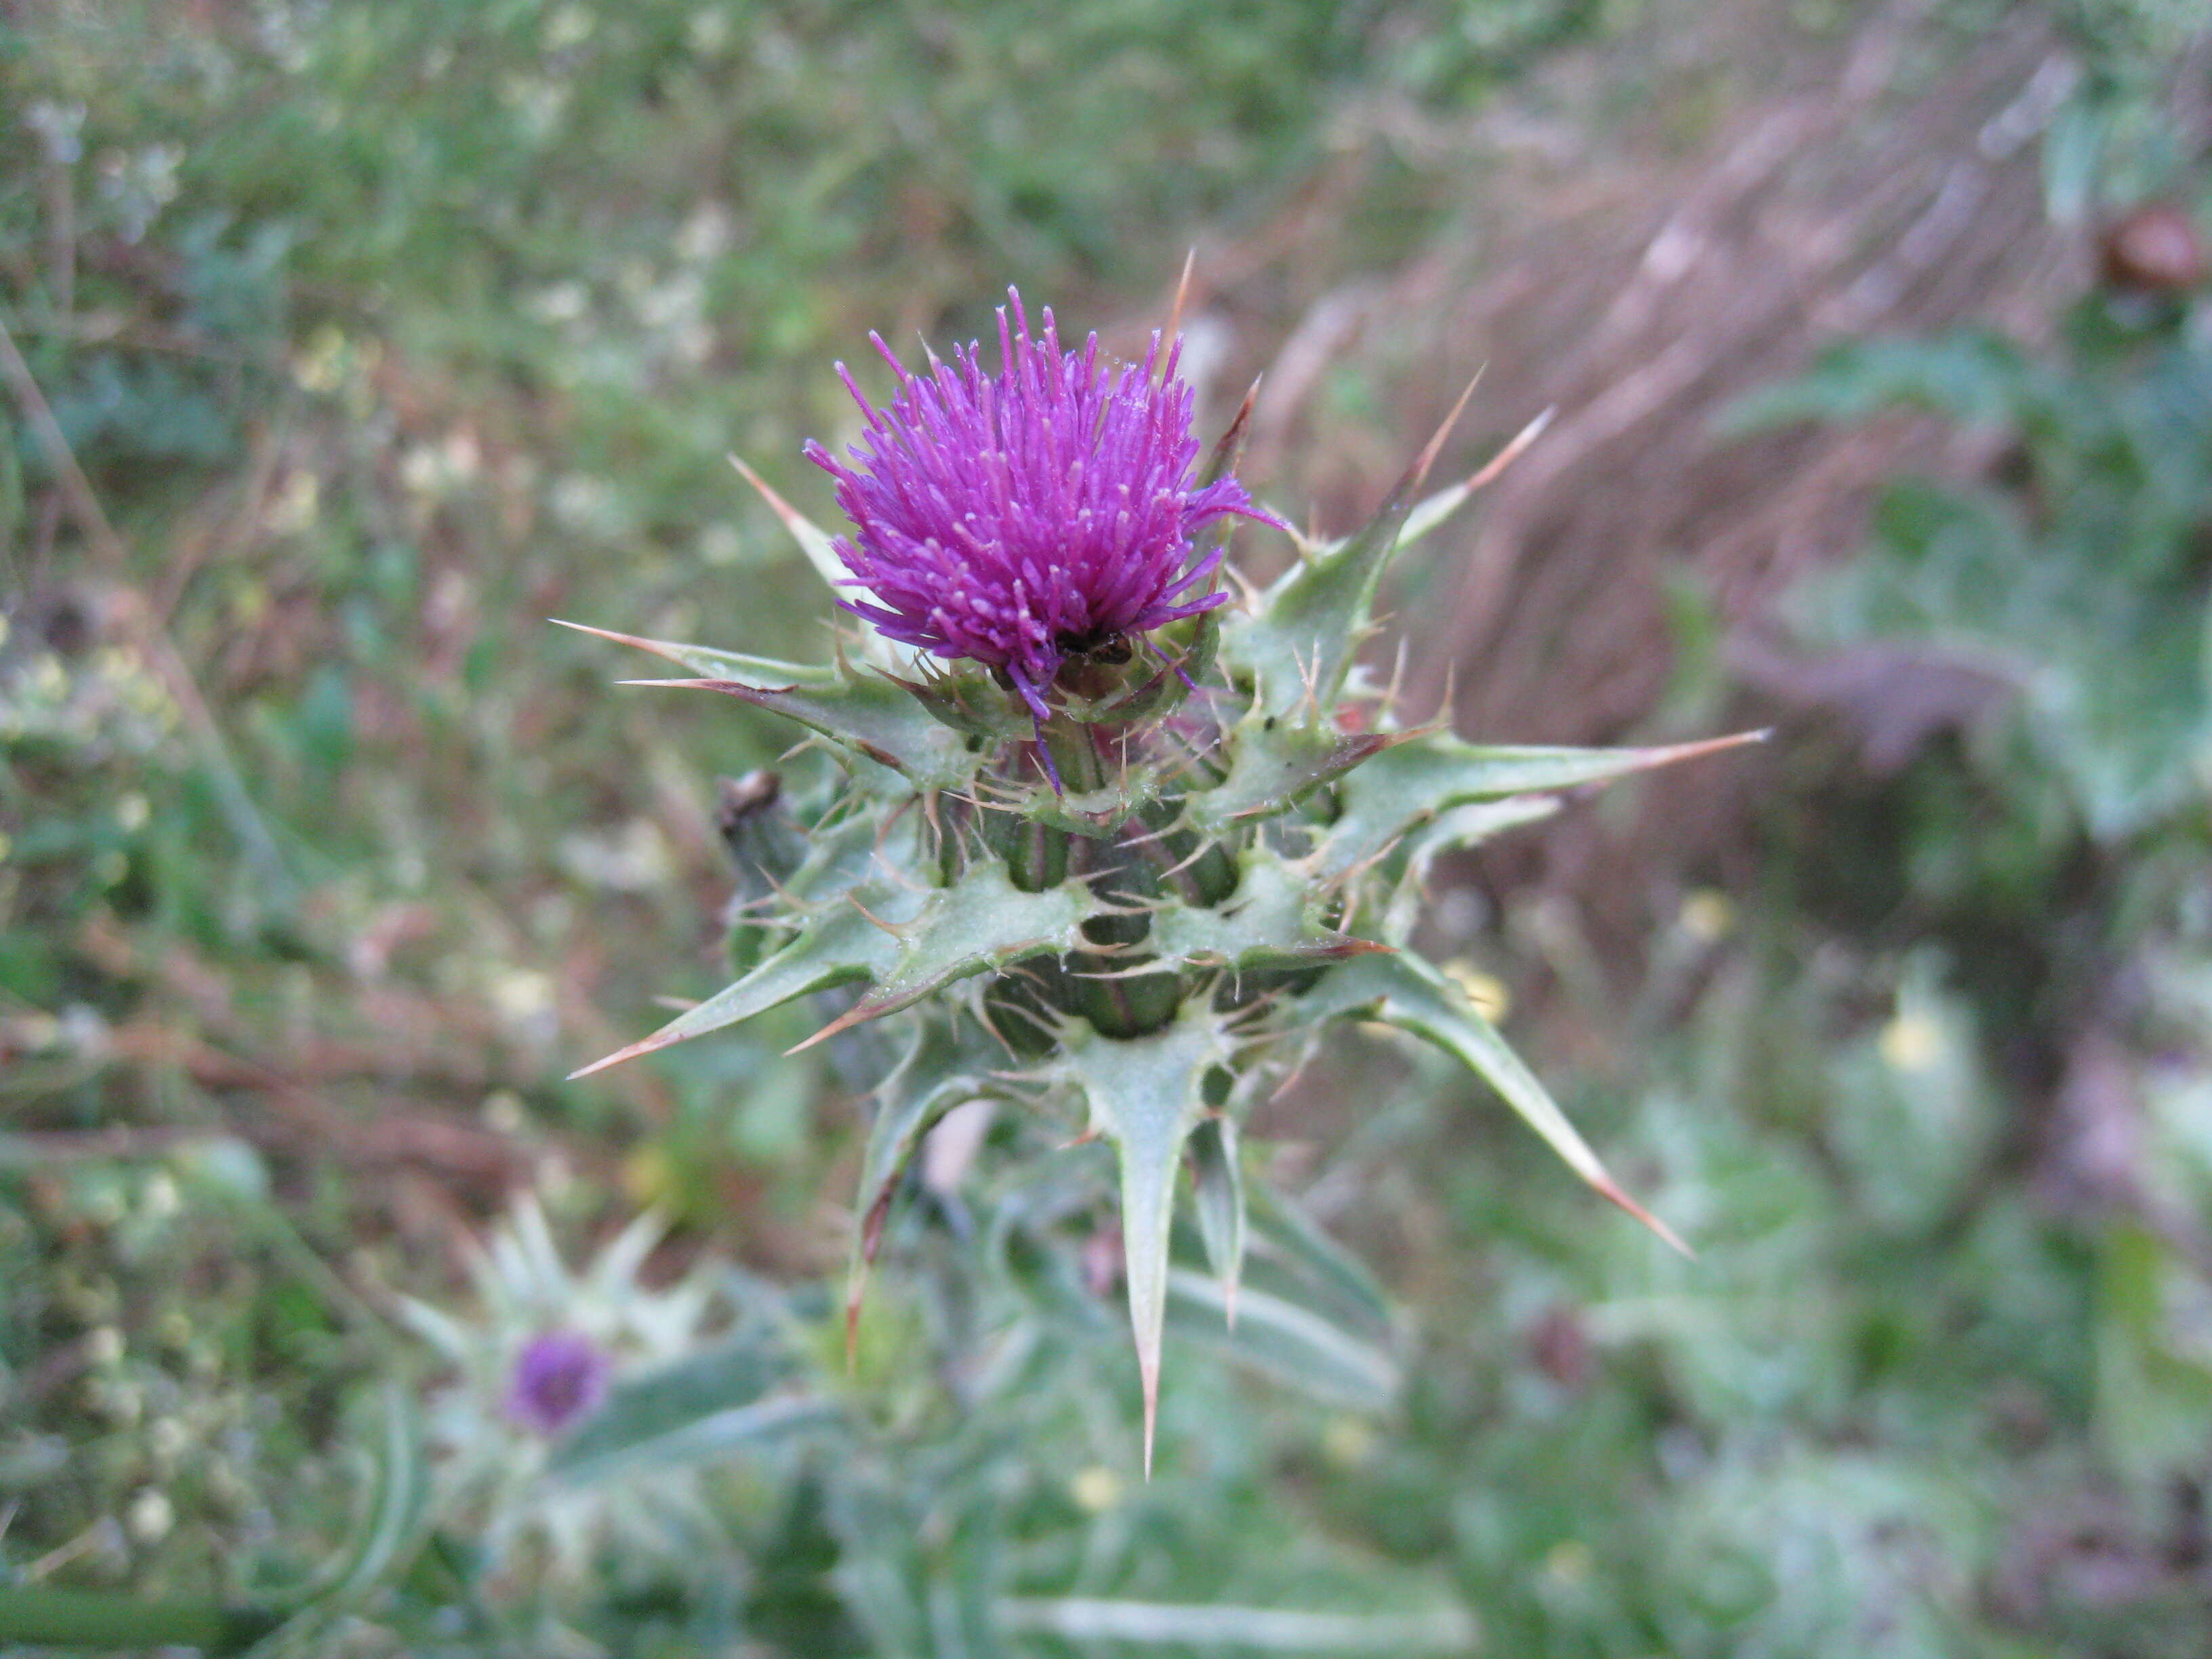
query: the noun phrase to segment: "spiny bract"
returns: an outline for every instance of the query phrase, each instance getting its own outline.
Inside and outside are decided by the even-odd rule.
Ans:
[[[1472,745],[1433,726],[1408,728],[1355,661],[1393,555],[1447,518],[1520,444],[1481,473],[1421,500],[1441,431],[1364,527],[1341,541],[1310,541],[1251,506],[1231,475],[1243,414],[1194,481],[1188,389],[1175,380],[1176,348],[1112,375],[1097,358],[1003,325],[1001,374],[985,379],[974,349],[899,382],[849,467],[809,447],[837,478],[856,539],[835,542],[754,478],[826,580],[875,596],[840,602],[872,625],[833,666],[803,665],[588,629],[679,664],[692,678],[649,683],[722,691],[805,725],[843,760],[847,787],[799,823],[771,786],[748,789],[729,828],[758,896],[741,927],[750,967],[728,988],[586,1073],[722,1028],[793,1000],[856,986],[814,1041],[872,1020],[892,1020],[900,1048],[880,1087],[860,1179],[848,1326],[901,1175],[925,1133],[951,1108],[982,1097],[1077,1115],[1118,1151],[1126,1284],[1143,1391],[1149,1469],[1178,1170],[1189,1164],[1198,1224],[1233,1320],[1246,1227],[1237,1127],[1335,1017],[1383,1021],[1431,1042],[1474,1069],[1593,1187],[1672,1238],[1617,1187],[1539,1082],[1454,984],[1408,945],[1433,860],[1554,810],[1559,793],[1738,742],[1616,750]],[[1279,580],[1232,608],[1204,592],[1231,515],[1263,518],[1293,538],[1297,556]]]

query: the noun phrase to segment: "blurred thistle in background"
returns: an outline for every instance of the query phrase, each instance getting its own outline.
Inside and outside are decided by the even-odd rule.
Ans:
[[[595,1408],[604,1398],[610,1361],[588,1338],[564,1330],[552,1330],[531,1339],[515,1360],[507,1400],[507,1414],[523,1425],[550,1438]]]
[[[582,1485],[559,1479],[572,1439],[602,1407],[616,1381],[690,1357],[731,1319],[730,1310],[706,1271],[665,1289],[641,1285],[638,1273],[665,1230],[653,1217],[639,1218],[611,1239],[580,1273],[563,1263],[539,1203],[526,1195],[468,1258],[471,1304],[458,1315],[412,1297],[399,1304],[400,1319],[428,1345],[450,1376],[426,1398],[423,1428],[441,1505],[483,1549],[492,1575],[514,1573],[529,1550],[544,1552],[544,1571],[574,1581],[611,1548],[672,1557],[709,1547],[715,1530],[690,1471],[671,1463],[641,1479]]]

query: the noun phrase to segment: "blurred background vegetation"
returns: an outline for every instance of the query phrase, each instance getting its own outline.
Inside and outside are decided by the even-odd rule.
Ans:
[[[0,38],[0,1641],[103,1632],[112,1646],[355,1655],[1491,1653],[1525,1658],[2200,1656],[2212,1642],[2212,40],[2190,1],[1373,0],[858,4],[857,0],[4,0]],[[1267,1218],[1238,1340],[1185,1306],[1154,1480],[1136,1480],[1136,1386],[1114,1296],[1104,1164],[1006,1157],[1023,1125],[947,1125],[889,1240],[849,1375],[835,1316],[865,1102],[774,1020],[577,1085],[561,1078],[714,984],[731,878],[714,826],[715,779],[774,761],[786,733],[605,683],[627,666],[545,617],[790,655],[830,648],[819,586],[724,460],[733,449],[826,518],[798,442],[851,426],[830,362],[886,337],[967,338],[1010,281],[1125,349],[1158,322],[1194,247],[1188,365],[1214,425],[1263,370],[1249,479],[1280,511],[1341,529],[1371,504],[1472,372],[1489,366],[1457,461],[1556,404],[1546,441],[1397,579],[1416,680],[1485,738],[1641,741],[1771,723],[1764,752],[1619,790],[1449,873],[1428,924],[1629,1183],[1699,1250],[1684,1263],[1592,1199],[1469,1084],[1364,1036],[1271,1108],[1262,1159],[1297,1201]],[[618,1361],[607,1403],[550,1443],[501,1407],[519,1352],[549,1328],[586,1332]]]

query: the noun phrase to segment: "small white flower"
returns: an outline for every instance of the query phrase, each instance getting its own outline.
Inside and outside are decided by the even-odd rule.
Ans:
[[[144,1546],[157,1543],[168,1535],[174,1525],[174,1508],[166,1494],[155,1487],[140,1491],[129,1504],[125,1519],[127,1529],[134,1539]]]

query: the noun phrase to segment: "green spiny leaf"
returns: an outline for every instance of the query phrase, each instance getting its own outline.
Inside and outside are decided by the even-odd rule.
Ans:
[[[1102,786],[1095,789],[1056,791],[1041,777],[1034,783],[994,798],[993,805],[999,810],[1050,827],[1094,838],[1105,836],[1160,799],[1167,781],[1161,767],[1151,762],[1137,762],[1117,769]]]
[[[924,888],[908,876],[872,880],[841,889],[818,903],[799,934],[743,977],[653,1034],[571,1074],[578,1078],[741,1021],[807,994],[866,979],[873,987],[851,1009],[799,1046],[803,1049],[849,1027],[910,1005],[945,985],[1039,954],[1066,952],[1081,944],[1080,925],[1098,911],[1098,902],[1081,881],[1071,881],[1030,894],[1015,888],[1002,861],[976,861],[950,888]],[[832,869],[849,867],[849,840],[867,821],[858,818],[823,850]]]
[[[1540,437],[1550,423],[1556,410],[1548,408],[1530,422],[1474,475],[1423,499],[1412,508],[1399,535],[1397,551],[1405,551],[1450,519],[1471,497],[1504,471]]]
[[[1188,1002],[1176,1024],[1151,1036],[1120,1042],[1099,1037],[1085,1023],[1070,1021],[1054,1071],[1057,1077],[1079,1087],[1088,1104],[1092,1127],[1115,1141],[1121,1164],[1121,1217],[1128,1300],[1144,1398],[1146,1468],[1149,1474],[1155,1427],[1175,1186],[1185,1141],[1207,1115],[1203,1096],[1206,1074],[1231,1060],[1233,1045],[1222,1020],[1201,1002]]]
[[[1328,929],[1321,921],[1321,890],[1267,848],[1255,847],[1243,854],[1238,886],[1224,902],[1212,908],[1198,908],[1172,900],[1162,902],[1154,911],[1146,947],[1167,963],[1249,970],[1296,967],[1383,948]]]
[[[886,933],[890,955],[871,957],[872,988],[852,1009],[798,1047],[807,1048],[844,1029],[911,1005],[943,987],[975,975],[1000,969],[1032,956],[1067,952],[1082,945],[1081,926],[1102,908],[1090,889],[1078,878],[1030,893],[1016,887],[1004,862],[994,859],[973,862],[953,884],[917,896],[904,888],[888,895],[878,918]]]
[[[1203,834],[1218,834],[1237,820],[1279,811],[1309,790],[1346,775],[1384,751],[1407,741],[1410,733],[1346,733],[1256,714],[1248,718],[1230,733],[1230,771],[1218,786],[1188,796],[1185,808],[1188,825]]]
[[[901,823],[906,833],[884,836],[876,816],[866,811],[847,811],[830,815],[805,830],[805,854],[784,890],[801,911],[817,911],[855,890],[883,865],[910,872],[920,861],[919,826],[909,814]]]
[[[1702,756],[1764,737],[1757,732],[1677,745],[1633,750],[1475,745],[1445,733],[1430,732],[1384,750],[1346,779],[1340,793],[1339,816],[1320,839],[1313,858],[1316,873],[1327,880],[1383,852],[1401,836],[1455,805],[1568,789]]]
[[[830,665],[802,665],[708,647],[652,640],[553,617],[554,624],[581,634],[641,649],[689,669],[705,678],[743,683],[760,687],[836,686],[842,677],[839,669]]]
[[[916,699],[932,716],[958,732],[998,742],[1026,738],[1034,730],[1029,712],[985,673],[971,670],[939,671],[924,659],[914,678],[895,678],[894,683]]]
[[[1333,707],[1369,617],[1375,592],[1395,546],[1408,505],[1395,493],[1358,535],[1305,557],[1262,594],[1254,612],[1231,618],[1224,626],[1220,656],[1233,675],[1249,675],[1255,688],[1255,708],[1277,720],[1311,717]]]
[[[1267,589],[1251,612],[1230,619],[1224,626],[1220,655],[1233,674],[1249,675],[1256,688],[1256,706],[1264,716],[1291,717],[1310,702],[1309,717],[1333,709],[1360,639],[1370,624],[1374,600],[1382,576],[1397,550],[1418,492],[1467,398],[1454,410],[1367,523],[1350,538],[1317,549],[1302,550],[1302,559]]]
[[[849,1260],[846,1313],[848,1356],[852,1355],[867,1269],[877,1252],[891,1200],[901,1175],[927,1131],[951,1109],[989,1091],[983,1066],[963,1049],[950,1020],[930,1018],[918,1024],[913,1042],[894,1072],[880,1085],[868,1133],[855,1207],[857,1220]]]
[[[945,728],[906,683],[878,672],[854,673],[842,665],[799,665],[706,647],[653,640],[556,619],[558,626],[641,649],[692,670],[698,678],[626,682],[630,684],[714,690],[794,719],[856,754],[902,773],[921,788],[939,788],[963,786],[974,776],[976,763],[958,734]]]
[[[756,490],[790,533],[811,567],[834,594],[842,595],[848,590],[852,576],[836,552],[833,538],[795,509],[741,459],[733,454],[727,458],[734,468]],[[892,672],[901,666],[898,647],[863,619],[855,619],[863,659],[874,667]]]
[[[1690,1254],[1680,1238],[1620,1188],[1532,1072],[1458,988],[1433,967],[1410,951],[1369,957],[1339,967],[1300,1003],[1310,1018],[1371,1007],[1374,1017],[1437,1045],[1484,1078],[1584,1181],[1686,1255]]]
[[[809,921],[798,935],[733,984],[679,1016],[648,1036],[617,1051],[571,1074],[572,1080],[741,1021],[807,994],[888,973],[896,958],[896,942],[860,912],[848,906],[827,909]]]
[[[1347,925],[1372,928],[1386,944],[1402,947],[1411,938],[1428,902],[1427,880],[1435,859],[1444,852],[1477,846],[1500,832],[1552,816],[1561,804],[1555,796],[1522,795],[1494,801],[1466,802],[1445,811],[1411,829],[1396,844],[1386,863],[1395,882],[1378,924],[1365,913],[1365,905],[1346,917]]]
[[[763,686],[729,678],[635,681],[629,684],[717,691],[781,714],[807,726],[852,753],[899,772],[921,789],[962,788],[974,778],[979,762],[959,735],[941,722],[899,682],[876,674],[846,676],[832,683]]]
[[[1556,813],[1561,804],[1557,795],[1514,795],[1499,799],[1464,802],[1449,808],[1408,830],[1399,845],[1407,857],[1409,873],[1418,881],[1436,857],[1446,852],[1471,848],[1504,831],[1543,819]]]

